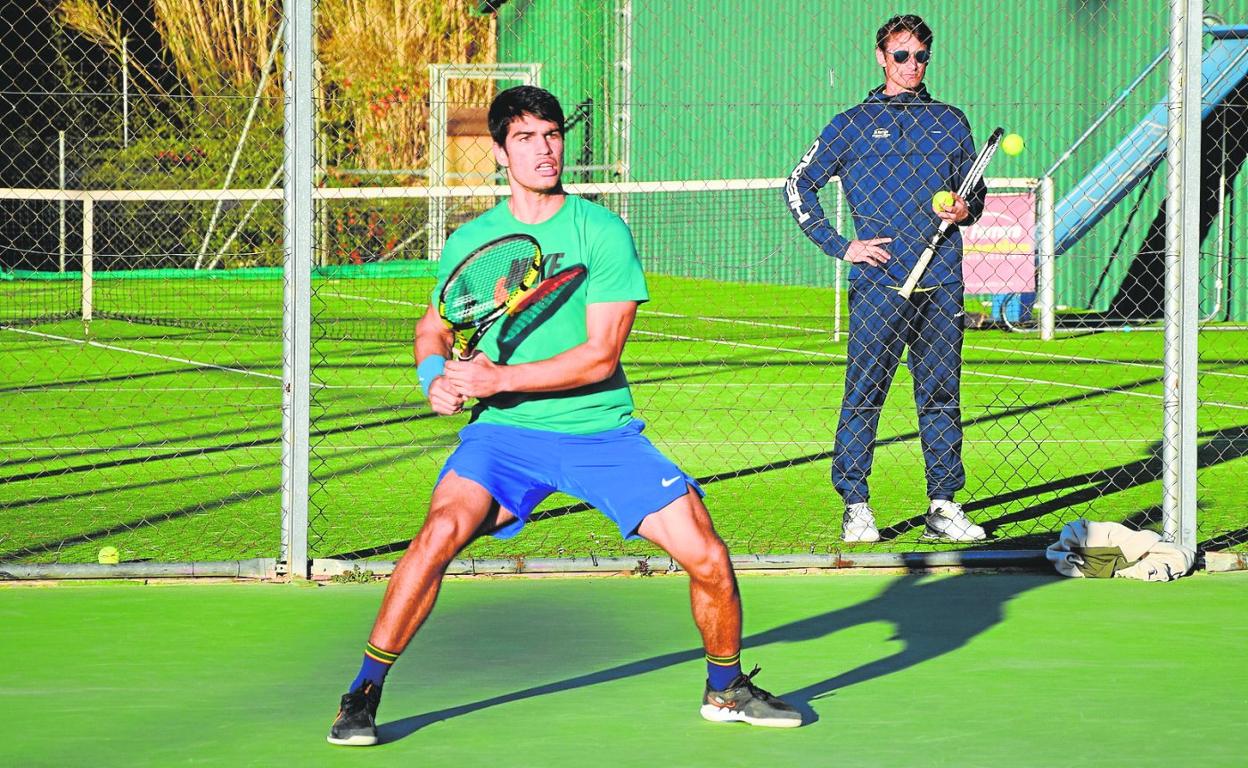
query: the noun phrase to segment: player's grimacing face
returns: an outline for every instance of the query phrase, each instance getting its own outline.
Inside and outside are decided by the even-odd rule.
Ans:
[[[508,127],[508,132],[503,146],[494,145],[497,162],[508,169],[509,178],[523,187],[535,191],[546,191],[559,187],[562,172],[564,149],[564,139],[557,124],[526,113],[513,120]]]
[[[894,95],[903,91],[912,91],[917,89],[922,82],[927,68],[927,63],[918,61],[915,54],[928,49],[914,35],[907,31],[902,31],[889,36],[886,42],[884,50],[876,49],[877,63],[884,69],[885,79],[885,92],[889,95]],[[908,52],[903,62],[897,62],[895,54],[900,51]]]

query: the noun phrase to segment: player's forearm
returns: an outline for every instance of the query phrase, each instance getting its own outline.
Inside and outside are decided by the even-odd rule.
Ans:
[[[789,180],[784,189],[785,199],[793,218],[809,239],[822,249],[828,255],[843,259],[849,243],[828,221],[817,196],[821,184],[807,177],[794,175]]]
[[[598,383],[612,376],[619,366],[621,350],[608,343],[588,341],[545,360],[501,367],[501,391],[538,393],[564,391]]]
[[[839,130],[830,125],[819,137],[791,171],[782,190],[783,196],[793,218],[808,238],[830,256],[844,259],[849,243],[828,220],[818,197],[820,190],[833,179],[839,167],[838,155],[840,148]]]
[[[417,323],[414,344],[414,356],[417,364],[432,355],[450,357],[453,338],[452,334],[443,321],[434,313],[427,313]]]
[[[414,355],[417,365],[417,376],[421,389],[435,412],[442,415],[450,415],[461,411],[465,398],[461,393],[447,386],[443,375],[445,359],[451,356],[453,336],[439,317],[431,311],[418,321],[414,343]]]

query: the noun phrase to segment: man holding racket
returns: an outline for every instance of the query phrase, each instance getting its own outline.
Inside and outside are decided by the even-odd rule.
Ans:
[[[538,87],[520,86],[499,93],[488,115],[496,160],[507,169],[511,197],[456,231],[447,241],[431,306],[417,325],[415,348],[420,382],[436,414],[456,415],[474,398],[471,423],[460,432],[461,442],[442,469],[425,522],[394,571],[364,653],[362,668],[345,695],[327,740],[346,746],[376,744],[375,718],[386,673],[431,612],[447,565],[469,542],[486,533],[505,538],[517,534],[542,500],[556,490],[578,496],[610,518],[626,538],[644,537],[667,551],[689,576],[693,615],[705,646],[708,675],[700,714],[709,720],[779,727],[801,725],[798,711],[755,685],[740,665],[741,611],[737,585],[727,549],[714,530],[697,483],[644,438],[620,359],[639,304],[649,297],[629,227],[608,209],[564,192],[562,185],[564,115],[556,98]],[[485,245],[518,235],[530,237],[540,246],[544,273],[583,266],[584,276],[549,315],[507,350],[506,364],[498,364],[498,325],[482,336],[477,352],[465,360],[451,359],[453,334],[437,311],[443,287],[457,267]],[[459,296],[452,301],[485,303],[493,299],[485,292],[480,298]]]
[[[880,540],[868,488],[879,417],[903,350],[908,347],[908,362],[913,378],[930,503],[925,516],[925,537],[965,541],[984,540],[985,530],[972,522],[953,499],[965,483],[959,401],[963,316],[960,226],[972,224],[982,213],[987,190],[981,178],[965,197],[954,193],[975,165],[975,150],[968,122],[961,110],[933,99],[923,84],[931,56],[932,30],[919,16],[893,16],[877,31],[875,56],[885,79],[861,104],[835,116],[796,166],[783,189],[788,208],[809,238],[828,254],[850,262],[850,326],[845,388],[832,466],[832,482],[845,501],[842,538],[848,542],[872,542]],[[834,177],[839,177],[853,214],[857,239],[849,241],[826,220],[816,193]],[[902,298],[902,287],[942,222],[950,223],[911,297]],[[952,202],[938,207],[932,201],[938,191],[952,192]]]

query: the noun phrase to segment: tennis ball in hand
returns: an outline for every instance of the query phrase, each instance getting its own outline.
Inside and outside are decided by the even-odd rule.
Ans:
[[[934,211],[939,212],[953,206],[955,202],[954,196],[950,191],[944,190],[936,192],[932,199],[932,207]]]
[[[119,561],[119,553],[116,547],[112,546],[105,546],[100,549],[97,554],[97,559],[100,564],[117,564]]]
[[[1024,142],[1021,136],[1016,133],[1012,133],[1005,136],[1001,142],[1001,149],[1008,155],[1015,156],[1021,153],[1024,149]]]

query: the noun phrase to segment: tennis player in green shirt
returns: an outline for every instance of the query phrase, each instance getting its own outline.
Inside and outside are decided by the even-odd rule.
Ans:
[[[471,423],[460,432],[460,444],[442,468],[425,522],[393,573],[365,650],[361,670],[346,692],[327,740],[339,745],[364,746],[378,743],[375,720],[386,673],[430,614],[448,563],[473,540],[487,533],[503,539],[518,534],[541,501],[557,490],[581,498],[613,521],[625,538],[645,538],[665,550],[689,576],[693,616],[705,648],[708,674],[700,714],[708,720],[776,727],[798,727],[802,716],[791,706],[753,684],[754,673],[741,673],[741,604],[728,550],[714,529],[697,482],[656,449],[642,433],[620,357],[640,304],[649,299],[644,276],[628,226],[613,212],[562,190],[564,116],[557,99],[539,87],[521,86],[501,92],[491,105],[488,118],[497,162],[507,169],[510,197],[454,233],[447,242],[430,308],[417,325],[415,348],[421,384],[436,414],[458,414],[473,400]],[[512,233],[530,235],[541,245],[546,273],[582,265],[586,276],[545,321],[531,330],[500,365],[496,323],[468,361],[451,360],[452,335],[436,310],[438,296],[453,268],[477,247]]]

